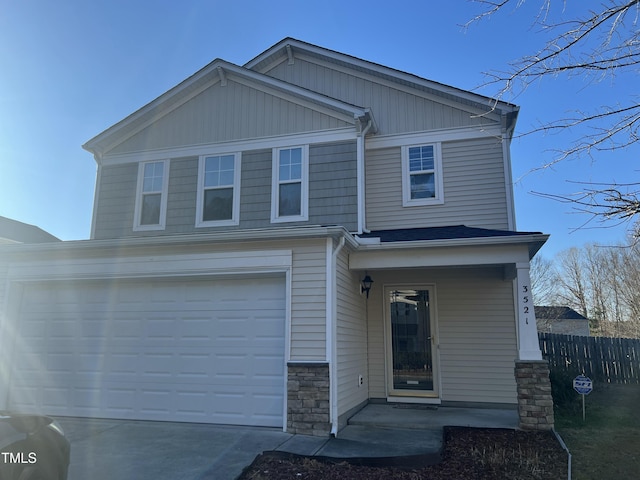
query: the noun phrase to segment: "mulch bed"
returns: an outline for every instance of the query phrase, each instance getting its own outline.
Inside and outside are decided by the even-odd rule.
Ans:
[[[552,432],[529,432],[516,430],[455,427],[444,427],[444,442],[441,461],[434,465],[433,455],[371,459],[367,461],[362,459],[339,459],[324,457],[309,457],[277,452],[266,452],[258,456],[237,480],[387,480],[391,479],[408,480],[553,480],[567,478],[567,455]]]

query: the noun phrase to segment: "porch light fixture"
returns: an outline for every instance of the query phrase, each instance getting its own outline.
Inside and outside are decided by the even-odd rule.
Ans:
[[[361,285],[361,294],[366,292],[367,300],[369,297],[369,293],[371,289],[373,282],[372,278],[371,278],[367,273],[363,279],[362,278]]]

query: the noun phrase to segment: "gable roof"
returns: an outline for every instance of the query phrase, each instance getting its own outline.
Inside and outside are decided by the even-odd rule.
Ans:
[[[225,85],[228,78],[239,78],[248,83],[277,96],[339,118],[358,127],[369,120],[373,120],[371,112],[366,108],[350,104],[236,65],[221,59],[216,59],[205,67],[124,119],[86,142],[82,147],[95,155],[97,160],[100,156],[182,105],[206,89],[216,84]]]
[[[36,226],[20,222],[19,221],[0,216],[0,243],[35,243],[58,242],[61,240],[56,237]]]
[[[430,80],[405,72],[339,52],[305,42],[291,37],[287,37],[246,63],[243,67],[263,73],[269,70],[272,66],[286,58],[290,62],[294,62],[296,57],[305,56],[323,60],[377,77],[424,92],[461,105],[465,105],[476,114],[501,116],[506,115],[511,125],[505,125],[508,131],[514,127],[519,107],[513,104]]]
[[[503,126],[508,132],[514,127],[519,107],[512,104],[422,78],[411,74],[291,38],[285,38],[242,66],[217,58],[177,85],[122,120],[86,142],[82,147],[92,153],[99,163],[104,154],[187,102],[206,89],[216,84],[225,85],[226,79],[236,77],[260,89],[267,89],[271,93],[349,122],[359,129],[371,119],[373,126],[372,133],[376,132],[376,125],[371,112],[364,106],[351,104],[267,75],[270,66],[286,60],[293,61],[297,57],[305,57],[327,62],[417,91],[446,103],[454,103],[462,109],[503,122]]]

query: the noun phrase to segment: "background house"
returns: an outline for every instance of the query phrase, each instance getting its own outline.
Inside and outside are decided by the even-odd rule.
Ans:
[[[588,319],[569,307],[564,306],[535,306],[535,313],[537,321],[538,331],[548,333],[553,333],[570,335],[589,336],[590,334]]]
[[[521,423],[530,428],[550,428],[552,421],[532,402],[518,402],[518,389],[546,382],[530,293],[529,262],[548,237],[541,232],[516,232],[509,147],[519,107],[293,39],[284,39],[242,66],[217,59],[147,105],[85,143],[98,165],[91,240],[44,246],[6,246],[0,250],[0,268],[9,280],[0,285],[4,365],[11,366],[0,388],[0,401],[12,408],[44,410],[50,414],[273,426],[292,432],[325,435],[338,432],[351,416],[370,401],[520,408]],[[364,296],[361,283],[367,275],[375,282]],[[548,405],[548,390],[538,398]]]

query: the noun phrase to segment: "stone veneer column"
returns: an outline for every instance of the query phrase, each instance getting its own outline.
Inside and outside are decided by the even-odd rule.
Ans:
[[[328,436],[330,432],[330,420],[329,367],[327,363],[289,363],[288,368],[288,376],[287,389],[288,393],[287,420],[287,433],[321,436]]]
[[[551,430],[554,426],[554,413],[548,362],[543,360],[521,360],[516,362],[515,373],[517,388],[518,405],[520,428],[526,430]]]

